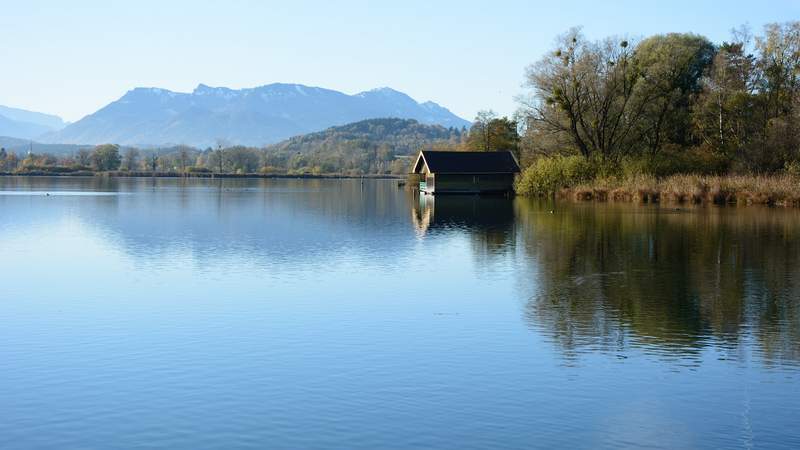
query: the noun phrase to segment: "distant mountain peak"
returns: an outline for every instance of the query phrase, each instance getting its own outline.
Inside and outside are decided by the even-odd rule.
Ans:
[[[356,94],[358,96],[363,98],[366,97],[380,96],[387,97],[400,97],[406,99],[411,99],[411,97],[404,93],[389,87],[379,87],[373,89]]]
[[[379,87],[372,89],[367,92],[386,94],[396,94],[407,95],[403,93],[392,88],[384,86],[385,87]]]
[[[193,90],[192,95],[211,95],[228,94],[236,91],[232,89],[225,87],[212,87],[201,83]]]
[[[256,88],[248,89],[253,91],[257,91],[261,93],[285,95],[290,96],[298,95],[305,96],[313,95],[317,93],[329,91],[318,87],[314,87],[301,84],[287,83],[273,83],[271,84],[263,85]]]
[[[140,99],[151,99],[148,101],[168,101],[180,95],[187,95],[161,88],[153,87],[136,87],[126,92],[126,94],[117,101],[120,103],[129,103],[138,101]]]
[[[442,106],[435,102],[431,101],[427,101],[422,103],[421,102],[420,106],[428,110],[433,111],[444,111],[450,114],[450,110]]]
[[[129,93],[140,93],[160,95],[176,95],[177,93],[166,89],[155,87],[136,87],[128,92]]]

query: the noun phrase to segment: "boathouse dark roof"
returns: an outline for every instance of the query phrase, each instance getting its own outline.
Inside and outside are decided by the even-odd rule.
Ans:
[[[516,173],[520,171],[519,167],[511,151],[476,152],[460,151],[430,151],[422,150],[419,155],[414,165],[413,172],[418,173],[422,170],[423,164],[427,165],[429,173],[460,174]]]

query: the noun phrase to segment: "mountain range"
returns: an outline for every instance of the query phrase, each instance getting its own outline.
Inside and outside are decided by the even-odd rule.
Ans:
[[[0,105],[0,136],[10,136],[21,139],[32,139],[40,136],[44,134],[54,132],[63,129],[66,125],[61,118],[52,115],[15,108]]]
[[[419,103],[404,93],[388,88],[380,88],[352,95],[333,90],[296,84],[277,83],[258,87],[235,90],[223,87],[212,87],[201,84],[191,93],[183,93],[157,88],[136,88],[96,112],[58,130],[50,131],[38,137],[39,142],[67,144],[91,144],[110,143],[135,146],[164,146],[182,144],[203,148],[221,143],[259,146],[274,143],[290,137],[326,129],[330,127],[375,118],[391,118],[414,119],[421,123],[457,128],[467,127],[471,124],[433,101]]]

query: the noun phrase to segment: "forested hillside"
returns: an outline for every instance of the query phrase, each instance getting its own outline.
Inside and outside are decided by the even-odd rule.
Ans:
[[[383,173],[388,172],[403,173],[405,168],[403,159],[396,157],[412,155],[421,148],[444,145],[457,144],[467,132],[463,129],[447,128],[437,125],[422,124],[414,120],[390,118],[392,119],[372,119],[332,128],[323,131],[296,137],[268,147],[265,150],[273,165],[296,169],[304,168],[325,173],[359,171],[365,173]]]

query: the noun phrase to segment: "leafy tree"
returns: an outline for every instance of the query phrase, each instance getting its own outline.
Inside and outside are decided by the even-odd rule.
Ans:
[[[637,46],[634,59],[639,75],[636,85],[637,95],[647,99],[641,121],[640,135],[649,154],[654,155],[667,144],[685,145],[689,143],[691,119],[691,101],[702,89],[701,80],[712,63],[716,50],[713,44],[704,37],[692,34],[671,33],[666,35],[658,35],[645,39]]]
[[[517,130],[517,122],[506,117],[489,119],[488,121],[476,120],[469,132],[466,141],[466,149],[474,151],[502,151],[507,150],[511,151],[517,155],[520,141],[520,137]]]
[[[234,172],[239,173],[253,173],[258,170],[261,160],[259,151],[257,149],[240,146],[235,146],[225,150],[227,161]]]
[[[0,172],[10,172],[16,169],[16,155],[12,152],[8,153],[5,148],[0,148]]]
[[[497,116],[495,112],[491,110],[483,110],[478,112],[468,135],[467,142],[468,149],[479,151],[490,151],[491,147],[491,122],[496,120]]]
[[[768,114],[772,117],[791,117],[797,107],[798,94],[800,90],[800,21],[781,23],[766,24],[764,35],[756,38],[756,48],[759,54],[757,65],[763,74],[759,88],[767,95]]]
[[[12,172],[16,170],[19,164],[19,160],[15,152],[12,151],[7,154],[3,163],[3,169],[8,172]]]
[[[28,153],[21,163],[22,167],[26,170],[41,170],[50,167],[54,166],[59,162],[55,156],[48,154],[44,154]]]
[[[730,159],[745,159],[746,149],[755,141],[765,128],[764,115],[757,111],[764,110],[757,92],[758,76],[755,56],[746,52],[746,42],[722,43],[714,59],[712,67],[703,83],[703,89],[696,99],[692,117],[694,132],[704,146],[712,152]]]
[[[100,171],[108,171],[117,170],[121,163],[121,159],[118,146],[113,144],[104,144],[95,147],[91,155],[91,161],[93,169]]]
[[[756,38],[756,49],[758,53],[757,65],[762,75],[758,88],[763,100],[766,126],[763,142],[757,148],[761,153],[751,153],[751,161],[755,161],[757,165],[766,170],[776,170],[782,168],[786,161],[800,158],[799,150],[800,146],[800,21],[765,25],[764,35]]]
[[[747,29],[736,30],[733,42],[721,45],[694,107],[693,122],[695,133],[709,151],[728,158],[736,170],[773,172],[782,169],[787,163],[800,159],[800,125],[798,105],[800,101],[800,21],[782,24],[770,24],[765,27],[764,35],[755,37],[755,45],[751,47],[752,39]]]

